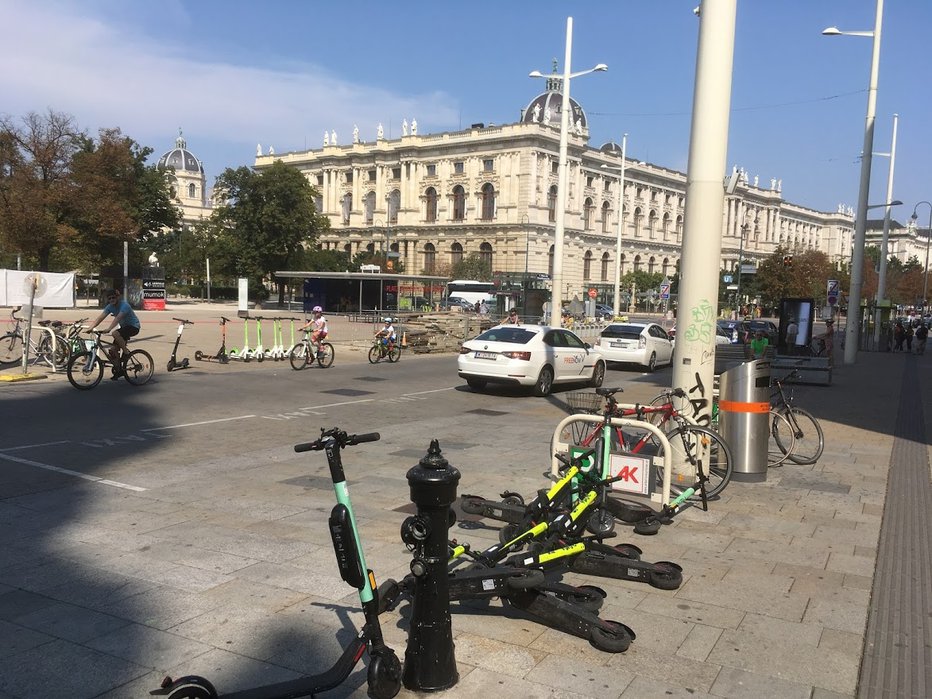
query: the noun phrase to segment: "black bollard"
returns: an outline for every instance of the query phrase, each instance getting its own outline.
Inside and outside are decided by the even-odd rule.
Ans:
[[[460,473],[442,457],[438,441],[432,439],[426,456],[407,473],[411,500],[417,507],[418,515],[407,518],[402,527],[402,538],[412,548],[414,555],[410,569],[415,578],[413,605],[402,679],[405,688],[415,691],[441,691],[453,686],[458,682],[449,606],[448,563],[448,531],[451,520],[451,504],[455,501]]]

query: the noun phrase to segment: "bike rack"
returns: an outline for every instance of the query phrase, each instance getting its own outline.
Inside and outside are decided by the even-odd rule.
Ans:
[[[671,447],[664,432],[648,422],[634,419],[613,417],[608,421],[612,427],[633,427],[651,432],[657,438],[662,448],[663,469],[663,479],[660,494],[653,488],[649,495],[651,501],[662,505],[669,503],[672,466],[671,455]],[[553,433],[550,448],[550,454],[561,453],[570,449],[570,443],[560,441],[560,436],[564,429],[574,422],[583,422],[595,425],[601,425],[604,421],[604,417],[600,415],[593,415],[580,413],[568,416],[559,422]],[[551,456],[551,467],[550,476],[555,480],[559,479],[561,463],[555,456]],[[652,461],[660,457],[651,456]],[[638,495],[632,493],[628,495]]]
[[[57,337],[51,328],[43,326],[35,326],[31,326],[31,332],[38,330],[47,332],[50,335],[52,343],[52,349],[53,357],[57,350]],[[57,368],[56,370],[54,359],[51,364],[52,373],[57,373]],[[28,358],[28,348],[24,341],[24,356]],[[38,357],[33,357],[33,365],[38,361]]]

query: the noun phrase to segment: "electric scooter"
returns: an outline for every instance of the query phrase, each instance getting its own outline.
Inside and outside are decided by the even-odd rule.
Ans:
[[[167,363],[167,372],[189,368],[189,359],[185,358],[180,360],[177,357],[177,352],[185,325],[189,324],[194,325],[193,321],[177,318],[171,318],[179,323],[177,334],[171,355]]]
[[[325,451],[337,500],[329,519],[329,527],[339,569],[342,579],[357,589],[365,620],[364,625],[346,648],[333,667],[322,673],[230,693],[219,694],[211,682],[200,676],[187,676],[174,680],[166,676],[160,689],[150,691],[151,695],[166,696],[170,699],[294,699],[300,697],[310,697],[338,686],[349,676],[367,649],[370,657],[368,672],[368,695],[376,699],[392,699],[400,691],[402,671],[400,662],[393,650],[384,643],[379,620],[378,590],[373,572],[367,567],[348,490],[340,452],[344,447],[380,439],[379,433],[349,435],[338,427],[322,431],[320,439],[294,446],[296,452]]]
[[[198,349],[195,353],[195,360],[200,361],[216,361],[222,364],[227,364],[231,357],[227,354],[225,341],[226,339],[226,324],[231,321],[225,317],[221,317],[220,322],[222,338],[220,348],[216,354],[212,355],[206,355]]]

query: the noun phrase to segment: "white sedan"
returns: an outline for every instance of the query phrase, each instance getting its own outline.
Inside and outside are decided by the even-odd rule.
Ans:
[[[553,384],[580,382],[595,387],[601,386],[605,373],[605,361],[597,349],[590,346],[569,330],[540,325],[502,325],[491,328],[463,344],[458,359],[458,374],[474,390],[481,390],[489,383],[499,383],[531,386],[535,395],[544,396],[550,394]]]
[[[596,346],[606,361],[639,364],[652,371],[659,365],[671,364],[673,355],[673,343],[664,329],[656,323],[646,322],[611,323],[602,330]]]
[[[714,345],[725,344],[732,344],[732,336],[720,326],[716,325],[716,334],[714,338]],[[667,331],[673,345],[675,348],[676,336],[676,327],[675,325],[668,331]]]

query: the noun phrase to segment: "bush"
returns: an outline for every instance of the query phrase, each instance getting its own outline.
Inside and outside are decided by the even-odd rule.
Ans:
[[[206,285],[196,284],[192,285],[178,284],[167,284],[167,293],[172,296],[206,299],[207,295]],[[237,286],[219,286],[211,285],[210,292],[211,300],[223,300],[236,301],[239,297],[239,291]],[[269,291],[264,287],[250,287],[249,301],[266,301],[269,297]]]

